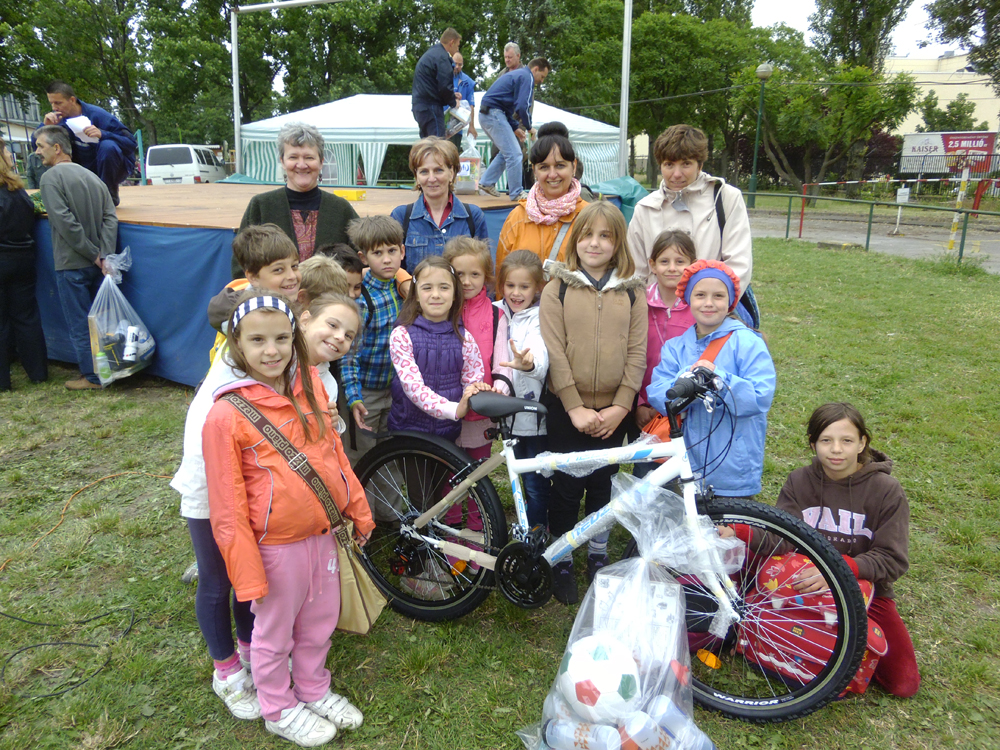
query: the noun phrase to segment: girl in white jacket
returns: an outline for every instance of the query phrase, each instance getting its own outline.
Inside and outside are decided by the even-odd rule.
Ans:
[[[498,288],[504,297],[494,304],[504,313],[498,326],[495,347],[497,364],[502,368],[510,368],[510,378],[514,388],[513,396],[538,401],[544,388],[548,369],[548,355],[540,330],[538,300],[545,280],[541,260],[532,250],[518,250],[506,256],[498,272]],[[526,413],[515,415],[513,434],[519,440],[514,452],[517,459],[533,457],[548,449],[544,417]],[[535,472],[521,476],[524,486],[529,526],[547,526],[548,506],[551,480]],[[505,390],[502,379],[494,385],[501,390]]]

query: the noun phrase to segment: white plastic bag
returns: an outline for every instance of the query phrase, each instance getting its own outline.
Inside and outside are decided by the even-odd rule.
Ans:
[[[639,555],[599,570],[580,607],[555,679],[544,704],[541,721],[517,732],[528,750],[567,750],[584,746],[596,750],[620,750],[625,747],[683,750],[714,750],[714,744],[693,722],[689,656],[683,588],[666,571],[690,552],[693,533],[684,525],[682,500],[670,492],[623,474],[614,479],[612,504],[617,518],[635,535]],[[742,542],[719,539],[716,532],[711,543],[719,549],[726,568],[739,569],[742,556],[730,554]]]
[[[122,273],[130,268],[132,263],[130,249],[126,247],[122,252],[104,258],[104,264],[110,271],[104,278],[88,314],[88,323],[93,366],[102,386],[131,375],[149,365],[155,350],[155,342],[148,329],[117,286],[122,281]]]
[[[451,107],[447,113],[451,118],[447,124],[445,138],[450,138],[463,130],[468,125],[472,115],[471,107],[469,103],[462,99],[456,107]]]

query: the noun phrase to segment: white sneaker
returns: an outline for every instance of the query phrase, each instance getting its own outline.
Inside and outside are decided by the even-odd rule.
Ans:
[[[326,719],[309,710],[304,702],[299,702],[295,707],[283,710],[279,721],[271,721],[265,720],[265,728],[270,732],[303,747],[314,747],[322,745],[334,739],[337,733],[337,727]]]
[[[356,729],[363,724],[363,714],[344,697],[328,690],[325,696],[317,701],[306,703],[306,707],[311,711],[333,723],[340,730]]]
[[[428,558],[425,562],[423,572],[417,577],[404,577],[400,579],[400,588],[410,595],[426,600],[444,601],[452,595],[454,588],[454,579],[450,572],[442,562],[435,558]]]
[[[241,670],[225,679],[220,678],[217,672],[213,672],[213,690],[222,699],[229,710],[235,718],[245,720],[257,719],[261,717],[261,709],[253,682],[246,670],[241,668]]]

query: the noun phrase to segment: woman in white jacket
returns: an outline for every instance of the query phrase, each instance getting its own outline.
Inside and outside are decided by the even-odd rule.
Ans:
[[[499,269],[497,287],[503,298],[495,304],[503,314],[498,325],[495,346],[495,358],[503,374],[512,382],[515,397],[539,401],[545,385],[548,368],[548,354],[540,331],[538,299],[545,282],[541,259],[531,250],[518,250],[506,256]],[[514,418],[513,433],[519,441],[514,451],[516,458],[531,458],[547,449],[545,418],[535,414],[519,413]],[[522,475],[529,527],[540,526],[546,527],[551,480],[536,473]],[[501,378],[494,384],[498,390],[507,391],[506,385]]]
[[[744,297],[737,309],[744,321],[758,329],[759,323],[752,293],[747,294],[752,274],[752,246],[750,226],[745,203],[739,189],[701,170],[708,157],[708,142],[702,130],[680,123],[669,128],[659,135],[653,146],[653,156],[659,164],[662,178],[659,188],[644,198],[636,206],[628,230],[628,244],[636,266],[636,274],[651,283],[649,256],[657,236],[665,230],[681,230],[690,235],[694,242],[698,259],[722,261],[737,274]]]

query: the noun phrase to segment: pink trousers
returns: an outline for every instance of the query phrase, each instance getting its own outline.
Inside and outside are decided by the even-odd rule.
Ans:
[[[255,616],[251,644],[251,665],[263,717],[271,721],[279,720],[282,710],[293,707],[299,702],[313,702],[323,697],[331,685],[331,675],[325,664],[340,611],[340,578],[338,553],[333,535],[328,533],[313,536],[301,541],[282,545],[259,545],[260,552],[268,584],[268,595],[250,606]],[[290,685],[288,656],[292,656],[293,689]]]

